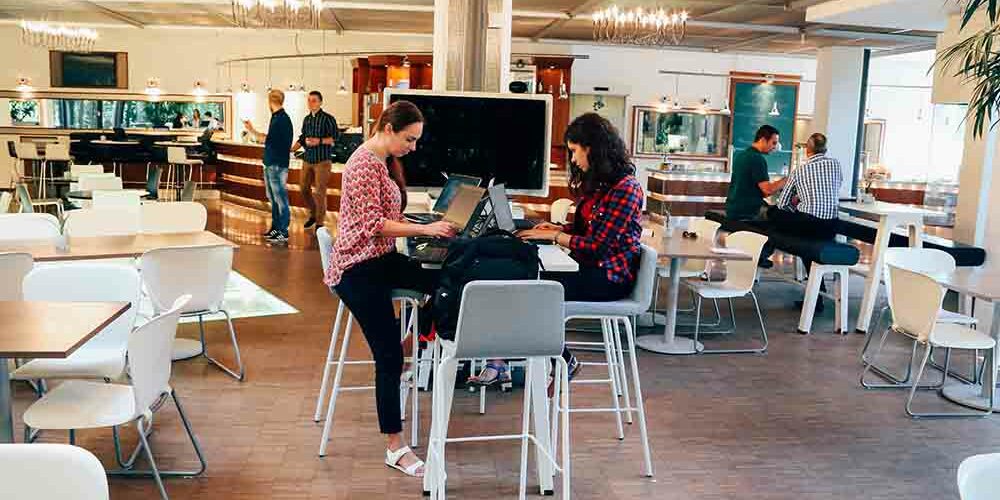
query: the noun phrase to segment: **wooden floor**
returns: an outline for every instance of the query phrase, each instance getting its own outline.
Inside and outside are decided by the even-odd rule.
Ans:
[[[572,419],[573,497],[579,499],[686,499],[690,498],[845,499],[956,498],[955,475],[959,462],[971,454],[1000,451],[1000,417],[969,420],[911,420],[903,413],[903,391],[865,391],[858,386],[860,335],[841,336],[832,334],[832,308],[816,322],[812,336],[796,334],[797,312],[790,303],[802,292],[788,284],[765,282],[758,289],[771,341],[767,355],[665,357],[642,352],[639,359],[655,465],[655,479],[642,478],[637,424],[627,428],[625,441],[615,439],[611,415],[577,414]],[[421,483],[386,468],[371,393],[350,393],[341,397],[328,458],[316,457],[321,428],[311,420],[336,303],[321,282],[320,258],[306,233],[293,232],[291,248],[266,248],[254,235],[265,230],[261,216],[226,206],[224,219],[213,210],[212,227],[244,245],[236,254],[235,269],[300,310],[301,314],[236,320],[249,380],[240,384],[198,359],[175,363],[173,381],[208,458],[208,471],[199,479],[167,479],[167,489],[173,499],[421,498]],[[510,498],[516,496],[519,449],[515,442],[449,445],[449,491],[453,498]],[[509,395],[491,393],[486,417],[476,414],[477,399],[463,390],[456,393],[451,435],[517,430],[521,391]],[[161,467],[191,467],[195,462],[172,405],[158,412],[152,443]],[[156,496],[152,479],[113,479],[111,483],[113,499],[148,499]],[[77,443],[96,453],[109,468],[113,462],[110,430],[80,430]],[[574,386],[573,405],[607,404],[607,392],[597,386]],[[756,331],[750,304],[738,300],[739,338]],[[221,355],[228,345],[220,323],[210,324],[210,347]],[[18,416],[34,398],[26,385],[14,386]],[[370,373],[358,368],[346,381],[360,384],[370,379]],[[355,334],[351,355],[364,357],[367,348]],[[859,302],[860,280],[852,283],[852,319]],[[920,394],[929,406],[946,407],[935,393]],[[46,433],[41,441],[63,442],[66,434]],[[429,426],[429,412],[420,415],[424,436]],[[186,324],[179,334],[192,337],[196,330]],[[423,409],[429,407],[430,395],[422,394]],[[127,443],[135,443],[134,429],[129,429]],[[588,367],[583,375],[595,375],[598,367]]]

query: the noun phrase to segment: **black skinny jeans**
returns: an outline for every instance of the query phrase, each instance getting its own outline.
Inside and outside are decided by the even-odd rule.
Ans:
[[[334,287],[339,297],[348,307],[361,327],[371,350],[375,364],[376,401],[380,432],[384,434],[394,434],[402,431],[400,407],[400,378],[402,373],[403,353],[391,295],[392,289],[406,289],[431,294],[437,285],[440,271],[421,268],[420,264],[398,253],[393,252],[358,264],[345,271],[339,284]],[[429,319],[429,311],[421,310],[422,320]]]
[[[631,293],[635,282],[617,283],[608,280],[606,270],[596,267],[581,265],[577,272],[541,272],[541,279],[559,281],[564,286],[564,301],[605,302],[615,301],[623,299]],[[569,350],[564,347],[563,357],[568,363],[572,356]]]

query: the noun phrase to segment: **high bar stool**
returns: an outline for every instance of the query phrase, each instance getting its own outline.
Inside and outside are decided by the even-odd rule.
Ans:
[[[565,322],[576,319],[601,320],[603,342],[566,342],[567,346],[603,347],[606,359],[604,363],[593,362],[583,364],[608,366],[608,379],[575,379],[570,383],[591,384],[608,384],[611,389],[612,408],[568,408],[569,413],[611,412],[615,414],[618,440],[624,439],[621,414],[625,413],[629,424],[633,423],[631,414],[634,410],[638,416],[646,476],[652,477],[653,473],[635,345],[635,335],[632,318],[647,311],[651,303],[656,275],[658,254],[655,249],[642,244],[639,268],[635,285],[629,297],[618,301],[606,302],[585,302],[573,301],[565,303]],[[624,327],[630,361],[635,402],[633,406],[628,384],[628,374],[626,369],[621,334],[621,326]],[[553,428],[551,435],[556,436],[557,420],[552,419]],[[624,408],[619,403],[619,394],[624,395]],[[560,409],[557,402],[553,407],[553,414]]]
[[[341,391],[351,391],[374,390],[374,385],[341,387],[344,367],[348,365],[374,365],[374,360],[346,360],[346,354],[349,347],[354,317],[341,300],[333,326],[320,389],[313,420],[318,423],[323,417],[324,423],[321,441],[318,454],[322,457],[326,455],[326,449],[333,423],[337,398]],[[420,303],[426,299],[426,294],[409,290],[393,290],[392,295],[393,301],[399,304],[401,323],[400,334],[402,339],[412,331],[414,361],[418,359],[419,343],[418,332]],[[415,373],[404,385],[400,401],[402,416],[406,419],[406,401],[412,391],[410,424],[411,430],[411,446],[418,447],[419,417],[419,395],[416,388],[418,377]],[[332,250],[333,239],[325,226],[316,231],[324,272],[329,268],[329,256]],[[346,326],[338,355],[336,349],[345,310],[347,314]],[[325,415],[322,410],[324,399],[329,391],[330,395]],[[421,364],[434,362],[431,360],[414,362],[414,369],[418,371]],[[336,369],[332,386],[329,380],[331,370],[336,365]],[[436,345],[428,346],[436,352]]]
[[[199,184],[201,179],[203,168],[203,161],[198,159],[188,159],[184,147],[167,147],[168,170],[166,183],[168,188],[172,190],[183,188],[184,182],[178,182],[178,177],[184,178],[183,169],[178,176],[175,167],[187,167],[188,171],[186,181],[191,181],[193,176],[193,169],[196,165],[199,169]]]
[[[440,362],[435,365],[431,432],[423,485],[424,492],[436,500],[444,500],[446,491],[445,443],[508,440],[521,441],[519,498],[525,499],[529,441],[535,444],[540,489],[543,494],[551,494],[553,473],[562,472],[562,498],[570,499],[570,447],[568,410],[558,410],[558,416],[563,420],[561,442],[562,468],[555,460],[554,436],[550,434],[545,421],[547,409],[545,379],[551,365],[550,360],[555,360],[555,391],[561,409],[569,409],[569,385],[567,364],[561,356],[565,334],[563,319],[563,287],[559,282],[539,280],[518,280],[514,281],[473,281],[464,286],[454,341],[440,339],[442,354]],[[461,360],[493,358],[527,359],[521,433],[516,434],[475,436],[451,438],[447,436],[458,365]],[[535,433],[530,432],[533,420]]]

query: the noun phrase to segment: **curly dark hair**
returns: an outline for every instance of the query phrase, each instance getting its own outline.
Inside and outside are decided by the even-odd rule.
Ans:
[[[590,149],[587,158],[589,166],[586,173],[571,162],[570,168],[571,172],[569,184],[570,190],[574,197],[588,196],[605,191],[619,182],[622,178],[635,173],[635,167],[628,152],[624,141],[615,126],[605,118],[596,113],[585,113],[572,121],[565,132],[564,140]]]

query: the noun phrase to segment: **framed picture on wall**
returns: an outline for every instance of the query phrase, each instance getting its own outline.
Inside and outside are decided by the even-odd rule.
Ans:
[[[779,131],[780,137],[779,149],[765,156],[769,173],[787,173],[792,163],[793,151],[796,142],[795,131],[798,104],[799,76],[732,72],[730,80],[730,108],[732,112],[731,126],[732,130],[730,135],[734,151],[740,151],[749,147],[753,142],[757,129],[763,125],[771,125]]]

